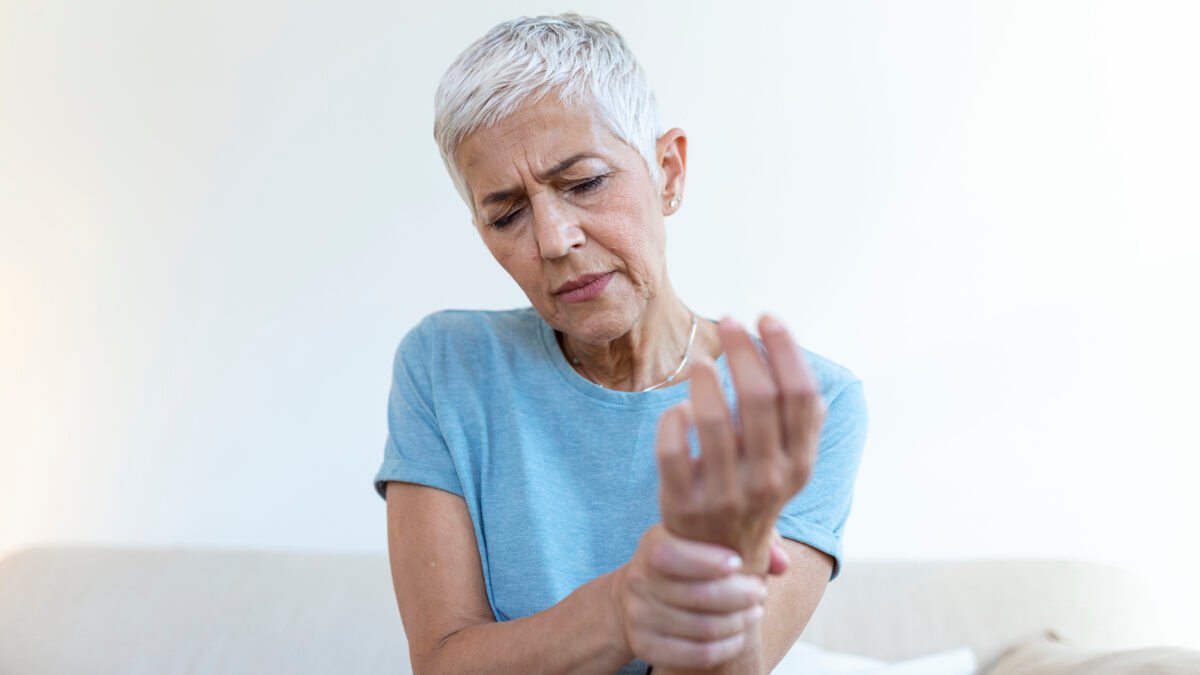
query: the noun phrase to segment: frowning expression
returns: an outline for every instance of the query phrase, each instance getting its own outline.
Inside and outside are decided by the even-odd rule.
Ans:
[[[664,196],[654,183],[641,154],[612,133],[588,107],[566,107],[555,95],[549,95],[536,103],[523,106],[495,126],[474,131],[460,146],[455,157],[470,191],[475,224],[490,253],[516,281],[540,315],[555,328],[586,342],[601,343],[623,335],[637,322],[656,295],[665,271]],[[571,288],[594,278],[590,286]]]

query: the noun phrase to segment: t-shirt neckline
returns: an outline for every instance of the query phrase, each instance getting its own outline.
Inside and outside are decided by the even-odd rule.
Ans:
[[[690,379],[654,390],[643,392],[631,392],[612,390],[601,386],[580,375],[569,363],[558,344],[553,327],[548,324],[531,306],[528,310],[538,325],[538,330],[547,357],[553,369],[557,371],[567,385],[583,395],[615,406],[631,408],[663,408],[683,401],[688,397],[690,390]],[[724,350],[714,362],[720,375],[723,388],[730,387],[730,375],[727,364],[726,354]],[[701,317],[711,321],[708,317]]]

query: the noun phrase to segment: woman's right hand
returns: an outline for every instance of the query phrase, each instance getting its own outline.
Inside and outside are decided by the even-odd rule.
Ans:
[[[697,357],[689,372],[689,400],[665,410],[660,419],[656,446],[660,472],[660,500],[662,521],[674,534],[740,551],[747,563],[747,571],[766,573],[771,563],[772,530],[785,504],[804,488],[814,471],[826,409],[816,378],[800,347],[780,322],[766,315],[758,323],[767,354],[762,355],[749,332],[729,318],[718,324],[740,410],[736,421],[727,401],[720,374],[711,358]],[[701,446],[698,458],[691,455],[689,435],[694,428]]]
[[[684,539],[671,534],[662,524],[657,524],[646,531],[630,561],[614,572],[611,596],[624,642],[634,656],[654,665],[687,668],[709,668],[733,659],[744,647],[747,632],[761,619],[767,591],[765,581],[760,575],[738,573],[743,563],[734,551],[726,547]]]

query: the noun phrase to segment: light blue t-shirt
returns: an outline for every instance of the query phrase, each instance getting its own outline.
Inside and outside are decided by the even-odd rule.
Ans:
[[[644,531],[660,520],[655,440],[660,413],[688,397],[689,381],[648,392],[624,392],[605,389],[578,375],[562,354],[553,329],[532,307],[500,311],[444,310],[427,316],[403,337],[396,351],[388,409],[388,435],[374,487],[383,497],[385,481],[405,481],[442,489],[464,498],[474,527],[488,600],[498,622],[528,616],[558,603],[580,585],[629,561]],[[862,382],[846,368],[804,349],[827,407],[816,466],[807,486],[786,505],[776,524],[780,534],[830,554],[835,560],[831,580],[841,571],[841,536],[851,506],[854,481],[868,429]],[[716,361],[731,409],[736,416],[736,399],[724,353]]]

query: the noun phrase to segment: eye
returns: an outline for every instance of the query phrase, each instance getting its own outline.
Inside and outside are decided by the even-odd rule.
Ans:
[[[523,209],[516,209],[508,214],[490,223],[489,226],[494,229],[502,229],[510,223]]]
[[[609,175],[603,174],[571,187],[570,192],[574,194],[585,194],[593,191],[602,186]],[[503,229],[511,223],[524,209],[517,209],[488,224],[488,227],[495,229]]]
[[[589,192],[601,186],[607,177],[606,175],[601,175],[583,183],[576,185],[571,188],[571,192],[575,194],[581,194]]]

